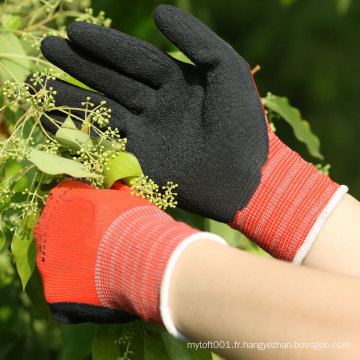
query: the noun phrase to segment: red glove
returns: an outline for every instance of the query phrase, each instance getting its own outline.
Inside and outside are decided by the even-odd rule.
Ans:
[[[67,180],[52,190],[40,219],[34,230],[38,252],[37,265],[43,281],[46,300],[50,304],[54,318],[62,322],[72,323],[85,321],[102,322],[117,322],[128,321],[137,316],[149,321],[163,323],[172,334],[180,336],[171,319],[168,303],[168,292],[172,272],[178,258],[183,250],[195,241],[206,238],[225,243],[223,239],[212,234],[200,232],[183,223],[178,222],[152,204],[140,197],[131,195],[132,190],[125,185],[117,183],[113,190],[96,190],[82,182]]]

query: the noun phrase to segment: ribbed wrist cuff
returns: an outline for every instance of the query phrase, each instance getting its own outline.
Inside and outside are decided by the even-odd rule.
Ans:
[[[219,242],[226,242],[216,235],[200,232],[183,223],[176,221],[167,214],[151,204],[130,209],[114,220],[103,236],[98,250],[95,271],[95,281],[97,295],[102,306],[125,311],[135,314],[148,321],[163,323],[170,332],[176,336],[180,334],[173,323],[168,304],[168,295],[172,274],[178,259],[186,247],[199,239],[215,239]]]
[[[235,219],[230,225],[239,230],[273,256],[280,259],[301,263],[314,242],[325,220],[347,191],[347,187],[338,185],[327,176],[321,173],[278,139],[270,129],[269,134],[269,158],[262,171],[262,177],[260,185],[246,208],[238,212]]]

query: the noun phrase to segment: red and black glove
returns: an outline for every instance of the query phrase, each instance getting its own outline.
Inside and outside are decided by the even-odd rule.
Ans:
[[[225,244],[225,241],[216,235],[200,232],[183,223],[178,222],[146,200],[131,194],[132,190],[125,185],[117,182],[111,190],[96,190],[82,182],[67,180],[56,187],[51,191],[44,210],[34,230],[37,249],[37,266],[43,281],[46,300],[50,305],[54,318],[60,322],[73,323],[88,321],[100,323],[121,322],[127,321],[140,317],[148,321],[163,323],[173,335],[180,336],[172,321],[168,301],[168,293],[171,276],[177,260],[185,248],[196,241],[203,239],[211,239]]]
[[[179,207],[227,223],[243,232],[275,257],[300,263],[306,255],[325,219],[347,190],[323,175],[280,141],[270,129],[248,64],[236,51],[196,18],[177,8],[162,4],[155,11],[154,20],[161,32],[192,60],[195,65],[186,64],[172,58],[150,44],[114,30],[91,24],[78,22],[71,25],[68,31],[69,40],[49,36],[42,42],[42,52],[49,60],[100,93],[93,93],[59,81],[48,82],[58,92],[55,98],[58,105],[78,106],[89,95],[96,104],[105,99],[112,110],[110,125],[119,129],[128,139],[128,149],[137,156],[146,174],[160,184],[170,180],[178,184]],[[44,126],[54,133],[57,128],[44,120]],[[55,114],[61,122],[66,116]]]

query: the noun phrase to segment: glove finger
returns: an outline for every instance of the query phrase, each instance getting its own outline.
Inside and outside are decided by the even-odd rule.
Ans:
[[[111,29],[97,25],[83,22],[73,22],[68,29],[68,37],[74,44],[117,70],[131,77],[147,84],[154,88],[158,88],[174,74],[181,74],[169,55],[147,42],[142,40],[120,32],[114,29]]]
[[[111,110],[110,115],[110,122],[109,126],[116,127],[122,136],[126,136],[126,131],[127,123],[133,121],[136,116],[124,107],[111,100],[99,93],[77,87],[64,81],[58,79],[54,80],[48,79],[41,84],[39,82],[34,83],[32,73],[26,78],[26,83],[29,84],[32,91],[40,93],[41,90],[52,91],[52,95],[54,99],[56,108],[42,116],[41,120],[44,127],[49,131],[54,134],[65,120],[68,115],[70,110],[73,116],[72,119],[77,127],[81,128],[83,120],[91,113],[89,111],[85,111],[85,107],[84,103],[90,98],[89,102],[94,106],[88,105],[89,110],[96,108],[104,101],[106,102],[101,106]],[[95,122],[94,125],[99,127],[99,124]],[[58,108],[62,106],[62,111]],[[77,121],[76,117],[80,118]]]
[[[69,302],[64,302],[58,303],[49,304],[53,318],[58,321],[62,323],[69,324],[73,324],[85,322],[89,322],[101,324],[104,323],[122,323],[132,321],[138,319],[135,315],[122,311],[94,305],[85,304]]]
[[[193,16],[178,8],[170,5],[160,5],[155,9],[154,16],[154,22],[162,33],[184,53],[200,68],[205,71],[213,68],[234,54],[234,50],[225,42],[202,22]]]
[[[96,59],[93,55],[83,51],[66,39],[54,36],[48,36],[41,42],[41,51],[48,60],[88,86],[106,95],[110,98],[129,109],[141,112],[145,109],[153,104],[156,91],[149,86],[136,80],[124,75],[101,61]]]

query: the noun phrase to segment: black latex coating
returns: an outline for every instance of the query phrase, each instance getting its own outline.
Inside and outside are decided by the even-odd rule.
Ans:
[[[132,321],[139,318],[134,315],[130,314],[126,312],[99,306],[86,304],[67,302],[61,302],[57,303],[49,304],[53,318],[58,321],[62,323],[69,324],[73,324],[85,322],[91,322],[100,324],[105,323],[122,323]]]
[[[264,112],[248,63],[225,42],[196,18],[173,6],[161,5],[155,11],[154,20],[159,29],[194,62],[196,66],[179,62],[150,44],[115,30],[77,21],[71,25],[68,31],[69,41],[54,37],[45,38],[40,48],[47,59],[87,85],[103,94],[112,110],[111,126],[119,128],[128,139],[127,150],[135,154],[139,160],[144,172],[158,184],[163,186],[168,180],[178,184],[178,205],[186,210],[224,222],[231,222],[238,211],[246,206],[260,183],[262,166],[266,163],[268,154],[268,138]],[[63,90],[55,97],[58,104],[66,104],[87,96],[86,91],[61,84]]]

